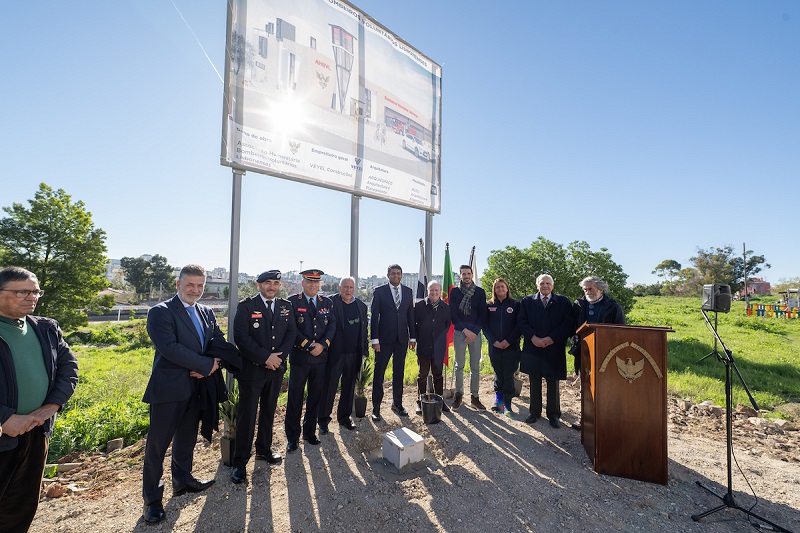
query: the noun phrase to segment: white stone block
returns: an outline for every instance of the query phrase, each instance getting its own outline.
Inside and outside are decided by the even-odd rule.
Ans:
[[[383,457],[390,462],[399,470],[409,464],[420,462],[424,459],[424,440],[422,436],[404,427],[388,432],[383,435],[382,449]]]

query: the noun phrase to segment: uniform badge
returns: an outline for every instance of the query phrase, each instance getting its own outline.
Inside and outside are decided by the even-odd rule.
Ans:
[[[253,328],[256,329],[260,327],[260,324],[258,322],[254,322],[256,323],[253,323]]]
[[[262,318],[262,312],[258,311],[254,311],[251,315],[251,318],[255,319],[259,319]]]
[[[304,324],[304,316],[301,315],[298,319],[298,322],[302,324],[303,322]]]
[[[491,312],[496,312],[497,308],[495,307],[488,307],[488,310]]]
[[[509,314],[513,314],[514,310],[512,307],[508,307],[506,311]]]

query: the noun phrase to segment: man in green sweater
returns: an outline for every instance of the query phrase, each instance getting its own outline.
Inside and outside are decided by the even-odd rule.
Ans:
[[[56,414],[74,392],[78,377],[77,361],[64,340],[57,322],[48,318],[31,316],[42,293],[36,276],[27,270],[17,267],[0,268],[0,424],[2,428],[0,439],[0,532],[27,532],[37,510],[41,480],[47,455],[48,445]]]

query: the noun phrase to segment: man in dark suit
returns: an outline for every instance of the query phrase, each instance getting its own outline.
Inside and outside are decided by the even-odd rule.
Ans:
[[[419,395],[425,394],[427,387],[427,376],[432,372],[434,390],[434,394],[442,395],[444,382],[443,373],[444,358],[447,352],[447,334],[451,325],[451,310],[441,297],[442,291],[441,285],[435,280],[428,283],[428,297],[416,303],[415,308],[415,319],[417,339],[417,354],[419,369],[417,381]],[[422,403],[418,399],[416,414],[422,414]],[[442,411],[451,412],[446,403],[442,402]]]
[[[336,321],[331,300],[318,294],[321,276],[325,274],[321,270],[311,269],[301,272],[303,292],[289,297],[297,327],[297,332],[290,358],[290,372],[287,405],[285,419],[285,429],[287,437],[287,452],[292,452],[298,449],[298,442],[301,435],[301,419],[304,391],[308,387],[305,416],[302,422],[302,439],[313,446],[321,443],[315,434],[329,348],[336,329]]]
[[[393,393],[392,410],[400,416],[408,416],[408,412],[402,405],[404,370],[406,353],[408,348],[414,349],[416,345],[413,294],[410,288],[401,285],[402,269],[398,264],[388,266],[387,275],[389,283],[375,288],[371,309],[371,335],[373,348],[375,352],[375,365],[372,396],[372,421],[381,422],[380,407],[384,395],[383,384],[386,369],[391,357],[393,369],[392,387]]]
[[[525,419],[527,423],[537,422],[542,413],[542,378],[546,380],[547,392],[546,414],[551,427],[558,428],[561,415],[559,388],[558,381],[566,379],[566,341],[574,331],[571,301],[564,296],[553,293],[553,278],[546,274],[542,274],[537,278],[536,283],[539,293],[525,297],[520,304],[518,323],[524,339],[520,370],[530,376],[530,415]]]
[[[0,269],[0,424],[0,531],[7,532],[27,531],[37,511],[43,472],[48,451],[48,439],[53,429],[56,414],[73,394],[78,380],[78,363],[62,335],[61,329],[55,320],[32,315],[42,293],[36,275],[26,269],[11,266]]]
[[[281,285],[281,271],[269,270],[259,275],[257,281],[259,294],[239,302],[234,322],[235,341],[244,359],[243,370],[236,375],[239,385],[239,400],[237,408],[236,440],[231,481],[238,484],[246,481],[246,465],[250,458],[254,435],[256,418],[258,413],[258,432],[256,438],[256,458],[265,460],[271,464],[280,463],[281,455],[272,451],[274,416],[283,379],[287,367],[286,363],[297,333],[296,323],[289,300],[276,297]]]
[[[147,319],[147,330],[155,349],[154,363],[143,401],[150,404],[150,425],[146,442],[143,471],[143,497],[145,505],[144,520],[151,523],[163,521],[166,516],[162,505],[163,487],[161,480],[164,460],[170,441],[172,445],[171,476],[174,496],[205,490],[214,483],[214,479],[201,481],[192,476],[193,451],[196,441],[201,412],[196,398],[201,380],[219,370],[220,358],[203,355],[205,347],[212,342],[225,343],[224,335],[217,324],[213,311],[208,307],[197,303],[203,293],[206,276],[205,270],[199,265],[191,264],[183,267],[176,282],[177,295],[169,300],[158,304],[149,311]]]
[[[355,296],[355,278],[346,276],[339,282],[339,294],[331,297],[336,323],[336,329],[328,355],[320,411],[318,417],[320,434],[328,434],[337,386],[341,377],[341,389],[337,411],[337,420],[339,425],[353,431],[356,427],[351,418],[355,391],[356,377],[363,360],[368,354],[367,327],[367,306]]]

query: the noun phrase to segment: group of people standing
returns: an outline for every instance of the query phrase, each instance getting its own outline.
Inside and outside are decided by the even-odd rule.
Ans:
[[[233,452],[231,482],[244,483],[255,440],[255,457],[275,465],[283,457],[272,448],[274,415],[284,375],[290,362],[287,408],[284,423],[288,454],[298,449],[300,438],[308,445],[320,445],[319,436],[329,433],[336,393],[341,383],[336,419],[340,427],[351,431],[357,428],[351,419],[356,378],[371,346],[375,354],[371,419],[381,422],[385,372],[392,363],[392,411],[403,418],[409,415],[402,402],[406,352],[416,349],[419,369],[417,381],[420,394],[425,393],[428,374],[433,376],[434,393],[443,394],[443,371],[449,327],[454,326],[455,396],[451,406],[443,405],[445,413],[464,404],[464,374],[467,351],[470,358],[470,406],[485,409],[479,398],[482,335],[486,337],[494,373],[495,410],[513,418],[514,375],[519,370],[530,375],[531,389],[528,423],[536,422],[542,415],[542,379],[547,385],[546,417],[555,428],[561,416],[558,381],[566,378],[566,344],[572,336],[577,373],[581,363],[575,328],[585,322],[626,323],[620,305],[605,293],[608,285],[594,276],[580,282],[585,295],[574,302],[553,291],[553,278],[544,273],[536,279],[537,293],[516,301],[506,280],[495,279],[489,301],[484,290],[474,283],[471,266],[460,266],[460,284],[451,290],[446,304],[439,282],[428,283],[428,297],[415,303],[412,291],[401,284],[402,268],[395,263],[387,268],[388,283],[375,289],[369,319],[366,304],[355,296],[356,282],[351,276],[341,279],[338,293],[330,298],[319,294],[321,270],[303,270],[300,293],[280,299],[281,271],[268,270],[257,277],[258,294],[239,302],[233,323],[235,346],[226,340],[211,309],[199,303],[207,276],[202,266],[192,264],[181,268],[174,297],[150,309],[146,327],[155,349],[152,372],[142,401],[150,403],[150,426],[145,447],[142,491],[145,522],[164,521],[162,473],[168,446],[172,445],[171,471],[173,495],[206,490],[215,480],[197,480],[192,474],[193,452],[199,430],[208,440],[218,423],[217,404],[227,394],[219,369],[231,371],[239,383],[235,448]],[[31,315],[42,292],[35,275],[18,267],[0,269],[0,480],[0,530],[26,531],[36,511],[40,479],[56,412],[65,404],[77,385],[77,362],[54,320]]]
[[[245,482],[255,440],[255,458],[274,465],[283,459],[272,447],[274,416],[283,379],[289,360],[288,396],[284,423],[287,454],[298,450],[301,438],[308,446],[320,445],[319,435],[329,434],[336,392],[342,382],[336,416],[339,427],[353,431],[356,427],[351,417],[356,379],[371,346],[375,354],[371,420],[381,423],[385,372],[392,363],[392,411],[400,417],[410,416],[402,401],[406,352],[416,350],[419,369],[417,381],[419,393],[424,394],[429,373],[433,376],[434,393],[443,394],[443,371],[449,327],[454,326],[455,394],[452,406],[442,405],[445,413],[464,404],[464,374],[467,351],[470,357],[470,405],[477,410],[486,409],[479,399],[482,334],[486,337],[494,371],[495,410],[513,418],[514,375],[519,370],[530,375],[531,389],[528,423],[535,423],[542,415],[542,379],[547,385],[546,415],[551,426],[558,427],[561,415],[558,381],[566,378],[566,344],[583,322],[625,322],[621,306],[605,293],[607,285],[594,276],[581,281],[585,296],[573,302],[553,291],[553,278],[545,273],[536,279],[537,293],[516,301],[506,280],[495,279],[489,301],[484,290],[474,283],[471,266],[460,266],[460,284],[451,290],[446,304],[439,282],[428,283],[428,297],[415,303],[411,289],[401,284],[402,268],[395,263],[387,268],[387,283],[375,289],[368,319],[367,305],[355,296],[356,281],[351,277],[342,278],[338,293],[330,298],[319,294],[322,271],[313,268],[302,272],[301,292],[284,299],[277,296],[281,286],[281,271],[268,270],[257,277],[258,294],[239,303],[233,324],[235,347],[225,341],[210,308],[196,302],[202,294],[206,273],[197,265],[186,265],[176,283],[177,295],[150,310],[147,328],[156,349],[153,369],[144,400],[151,404],[151,423],[146,445],[143,480],[144,520],[151,523],[164,520],[162,472],[167,445],[172,442],[173,495],[206,490],[215,480],[197,480],[191,475],[192,453],[203,406],[204,382],[224,367],[233,372],[239,384],[235,446],[230,480],[237,484]],[[576,373],[580,364],[576,354]]]

